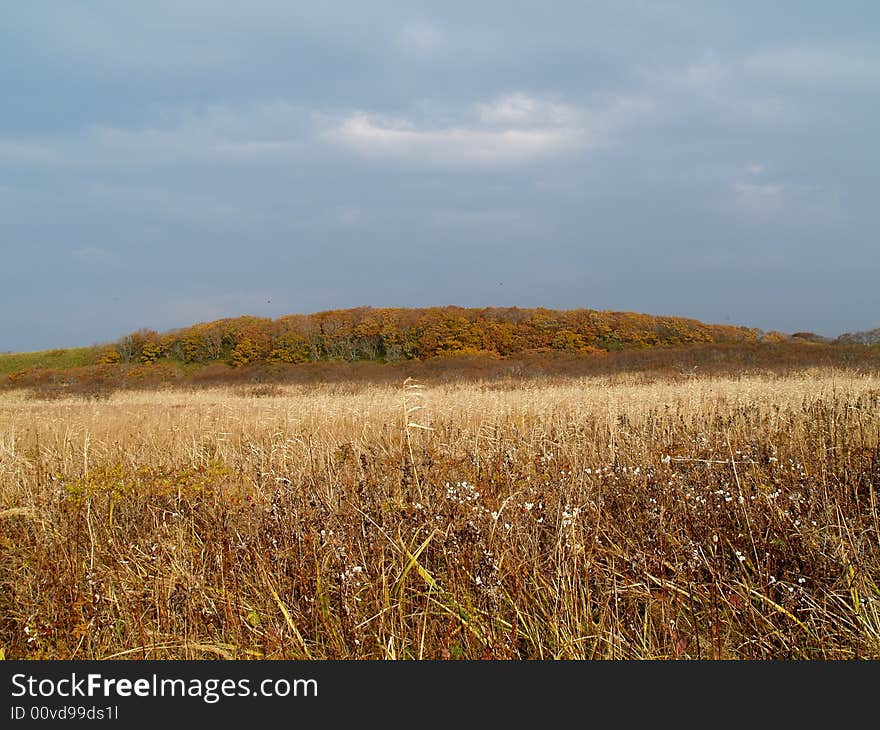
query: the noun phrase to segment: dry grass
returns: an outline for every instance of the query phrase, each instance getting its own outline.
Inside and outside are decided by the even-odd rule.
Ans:
[[[0,646],[12,658],[880,658],[880,533],[876,490],[880,473],[880,379],[877,375],[819,368],[798,374],[652,381],[640,375],[614,375],[548,383],[507,379],[415,387],[344,384],[117,392],[102,399],[35,399],[22,390],[0,394]]]

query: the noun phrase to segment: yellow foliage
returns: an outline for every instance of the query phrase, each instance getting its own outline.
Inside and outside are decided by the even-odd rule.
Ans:
[[[108,347],[103,350],[96,359],[96,364],[115,364],[121,362],[121,356],[117,349],[113,347]]]
[[[235,367],[242,367],[256,360],[259,355],[259,348],[249,337],[244,337],[233,350],[231,356],[231,364]]]
[[[140,358],[141,363],[152,363],[164,355],[164,349],[162,345],[156,342],[147,342],[143,347]]]
[[[267,357],[268,362],[302,363],[310,361],[310,347],[309,342],[305,337],[294,332],[288,332],[275,339],[272,349]]]

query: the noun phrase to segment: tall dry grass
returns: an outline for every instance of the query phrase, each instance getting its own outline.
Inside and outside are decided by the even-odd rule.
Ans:
[[[0,395],[0,645],[11,658],[880,658],[880,533],[876,490],[880,476],[880,379],[876,374],[822,369],[790,375],[651,381],[633,374],[550,383],[510,380],[434,384],[273,386],[117,393],[105,398],[40,400],[20,390]]]

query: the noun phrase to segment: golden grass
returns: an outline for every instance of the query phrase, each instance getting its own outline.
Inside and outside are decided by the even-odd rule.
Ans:
[[[117,392],[102,400],[39,400],[23,390],[0,394],[0,645],[8,657],[83,658],[880,658],[880,536],[876,490],[880,469],[880,376],[844,370],[817,369],[789,375],[657,381],[635,373],[546,383],[508,379],[438,384],[425,387],[344,384]]]

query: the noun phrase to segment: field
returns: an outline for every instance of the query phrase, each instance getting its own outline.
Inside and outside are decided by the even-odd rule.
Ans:
[[[637,372],[571,377],[280,384],[118,391],[95,397],[12,390],[0,394],[0,648],[8,658],[416,658],[619,658],[880,659],[880,533],[877,486],[880,481],[880,374],[875,370],[821,367],[782,373],[661,377]]]

